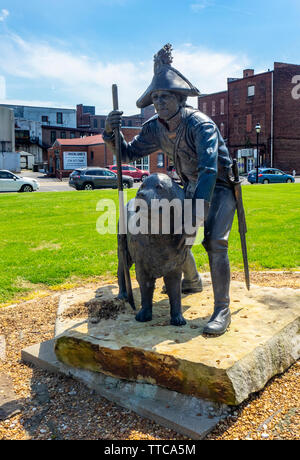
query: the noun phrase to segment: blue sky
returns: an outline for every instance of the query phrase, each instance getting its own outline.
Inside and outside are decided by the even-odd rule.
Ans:
[[[119,84],[120,105],[128,115],[137,112],[135,102],[151,81],[154,55],[166,42],[172,43],[174,48],[174,66],[184,73],[203,93],[226,89],[226,78],[241,76],[243,68],[250,67],[260,72],[273,68],[273,61],[300,63],[300,0],[93,0],[86,2],[74,0],[0,0],[0,102],[70,107],[75,107],[77,103],[95,105],[99,114],[108,112],[111,107],[111,83]]]

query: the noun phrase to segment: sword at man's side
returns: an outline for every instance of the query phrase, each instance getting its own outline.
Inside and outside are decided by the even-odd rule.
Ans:
[[[239,230],[242,249],[243,258],[244,266],[245,280],[247,289],[250,290],[250,278],[248,260],[246,240],[247,227],[246,222],[242,196],[241,182],[239,178],[239,174],[237,161],[238,160],[234,159],[232,168],[234,177],[233,185],[236,202],[238,221],[238,226]]]

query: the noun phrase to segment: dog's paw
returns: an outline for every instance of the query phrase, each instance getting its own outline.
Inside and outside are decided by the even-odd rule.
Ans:
[[[147,322],[152,320],[152,312],[149,310],[141,309],[137,315],[136,314],[136,318],[135,316],[136,321],[141,322]]]
[[[174,326],[182,326],[186,325],[186,322],[182,315],[176,315],[178,316],[171,317],[171,319],[170,324]]]

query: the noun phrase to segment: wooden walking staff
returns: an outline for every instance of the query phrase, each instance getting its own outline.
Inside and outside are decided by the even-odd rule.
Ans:
[[[125,217],[124,199],[123,192],[122,167],[121,144],[120,128],[115,128],[114,130],[117,165],[118,190],[119,200],[119,236],[120,252],[122,259],[122,263],[124,270],[124,274],[128,301],[131,306],[133,310],[136,310],[132,290],[131,280],[129,271],[127,255],[128,251],[127,242],[127,231]],[[113,106],[113,110],[119,110],[118,95],[118,89],[116,83],[112,87]]]

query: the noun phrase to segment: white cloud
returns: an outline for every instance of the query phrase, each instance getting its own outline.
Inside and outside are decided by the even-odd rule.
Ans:
[[[59,108],[72,109],[77,108],[73,105],[67,104],[51,100],[28,99],[1,99],[0,97],[0,104],[17,105],[37,107],[41,107],[50,108],[48,107]]]
[[[227,77],[242,77],[242,70],[250,65],[248,58],[243,55],[237,55],[224,52],[218,52],[204,48],[195,47],[188,44],[174,51],[174,66],[182,73],[199,89],[201,93],[210,93],[225,90],[227,86]]]
[[[6,9],[2,9],[0,15],[0,22],[4,22],[5,20],[9,15],[9,11]]]
[[[73,96],[74,104],[82,102],[86,104],[94,104],[102,111],[110,111],[112,104],[111,85],[116,82],[119,86],[120,105],[127,111],[136,112],[135,101],[144,90],[145,83],[151,79],[151,66],[143,63],[134,63],[126,60],[118,62],[105,62],[87,57],[70,53],[53,47],[47,44],[28,42],[16,35],[9,34],[0,40],[0,71],[7,74],[33,81],[32,85],[34,88],[34,80],[40,80],[49,81],[49,90],[54,86],[61,95],[64,91],[69,100],[69,95]]]
[[[4,74],[8,79],[10,75],[26,80],[27,89],[28,83],[32,82],[32,93],[33,95],[35,82],[46,82],[49,88],[49,92],[45,93],[45,99],[53,99],[53,93],[56,100],[60,100],[60,105],[70,106],[70,101],[74,101],[74,108],[77,103],[89,105],[95,105],[98,113],[106,113],[112,109],[111,85],[116,82],[119,87],[119,100],[120,108],[127,114],[138,113],[135,103],[150,83],[153,75],[153,59],[151,55],[146,62],[136,62],[124,59],[116,62],[104,62],[103,60],[68,52],[54,47],[47,43],[25,41],[18,35],[8,34],[0,37],[0,73]],[[241,76],[242,69],[250,65],[246,57],[207,50],[196,47],[189,43],[174,51],[174,67],[181,71],[203,93],[225,90],[227,77]],[[26,99],[30,97],[27,92]],[[64,100],[69,102],[64,105]],[[57,102],[52,105],[58,106]]]
[[[213,2],[210,0],[199,0],[192,3],[190,4],[190,8],[191,8],[193,12],[198,12],[203,10],[208,7],[213,5]]]

